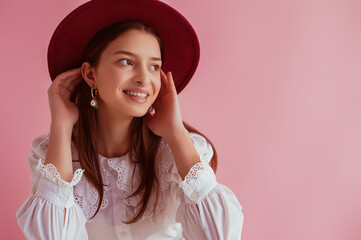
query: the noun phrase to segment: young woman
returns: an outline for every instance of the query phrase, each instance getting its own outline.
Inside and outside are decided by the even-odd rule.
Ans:
[[[34,138],[28,160],[32,171],[32,194],[16,212],[18,223],[27,239],[158,239],[240,239],[243,222],[242,208],[232,191],[225,186],[216,182],[217,154],[210,140],[194,128],[182,121],[177,95],[191,79],[199,60],[199,48],[197,38],[192,28],[182,15],[166,4],[155,0],[93,0],[77,8],[60,23],[51,40],[48,52],[49,71],[53,81],[48,91],[51,119],[50,133]],[[170,70],[166,74],[162,68]]]

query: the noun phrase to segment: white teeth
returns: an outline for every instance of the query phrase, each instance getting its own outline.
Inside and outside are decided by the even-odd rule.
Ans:
[[[146,98],[148,95],[144,93],[136,92],[126,91],[126,94],[140,98]]]

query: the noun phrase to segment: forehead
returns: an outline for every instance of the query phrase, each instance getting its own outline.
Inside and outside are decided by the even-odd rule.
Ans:
[[[114,53],[120,50],[132,52],[133,53],[140,57],[148,58],[155,57],[159,57],[160,59],[161,54],[159,44],[156,38],[151,34],[143,31],[137,30],[132,29],[125,32],[116,38],[116,39],[109,43],[103,53],[104,55],[109,57],[113,57]]]

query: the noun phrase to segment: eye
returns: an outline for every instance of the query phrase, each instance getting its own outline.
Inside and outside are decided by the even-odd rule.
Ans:
[[[160,66],[158,65],[152,65],[156,67],[156,70],[155,71],[159,70]]]
[[[127,63],[131,63],[132,62],[128,59],[122,59],[118,62],[125,62],[127,66]]]

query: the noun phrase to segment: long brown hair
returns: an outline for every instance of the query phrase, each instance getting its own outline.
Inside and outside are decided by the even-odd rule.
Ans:
[[[79,110],[79,118],[73,129],[72,140],[75,144],[77,148],[81,167],[85,170],[84,174],[86,178],[95,188],[99,195],[99,203],[96,212],[90,219],[94,218],[101,206],[103,198],[105,184],[103,182],[99,164],[97,144],[97,119],[96,117],[97,111],[88,104],[91,100],[90,87],[85,81],[82,81],[72,95],[72,99],[76,102]],[[140,167],[141,181],[137,190],[128,197],[128,198],[141,193],[144,190],[141,201],[137,204],[142,206],[140,210],[130,221],[124,222],[128,224],[136,222],[140,219],[145,211],[152,192],[155,187],[156,193],[156,201],[153,212],[158,200],[159,185],[155,172],[155,157],[160,143],[161,137],[156,135],[148,128],[144,117],[134,117],[131,123],[131,151],[129,151],[132,161],[134,156],[136,165]],[[130,21],[113,24],[103,29],[96,34],[88,44],[83,55],[83,62],[87,61],[94,67],[98,66],[100,55],[109,43],[130,29],[137,29],[153,35],[158,41],[161,52],[161,56],[163,60],[163,47],[161,39],[154,29],[147,25],[138,21]],[[188,131],[202,135],[212,146],[214,154],[211,160],[210,165],[216,173],[217,166],[217,153],[211,141],[205,136],[187,123],[183,121],[184,126]],[[158,183],[153,188],[154,182]]]

